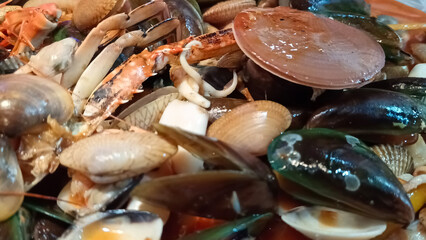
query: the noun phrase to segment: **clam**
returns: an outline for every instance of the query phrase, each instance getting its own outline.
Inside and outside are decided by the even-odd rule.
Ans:
[[[414,168],[416,168],[420,166],[425,166],[426,164],[426,145],[423,137],[421,135],[417,138],[419,139],[413,144],[405,147],[408,151],[411,156],[413,157],[414,161]]]
[[[239,147],[241,150],[246,151],[256,156],[266,155],[267,151],[267,148],[271,141],[289,127],[291,123],[291,113],[283,106],[275,102],[263,100],[251,102],[236,107],[211,124],[207,132],[207,136],[212,137]]]
[[[233,30],[238,45],[249,58],[266,70],[278,76],[295,83],[317,88],[338,89],[358,87],[368,83],[378,74],[385,64],[385,54],[380,45],[364,32],[336,21],[330,19],[317,16],[311,13],[283,7],[262,9],[260,8],[244,10],[235,17]]]
[[[403,187],[393,173],[377,155],[358,139],[344,133],[328,129],[308,129],[304,130],[288,131],[276,138],[268,148],[268,159],[273,169],[289,182],[298,187],[290,189],[284,186],[284,190],[295,197],[313,204],[336,208],[366,216],[371,218],[407,224],[414,219],[413,207]]]
[[[399,176],[406,173],[412,173],[414,168],[413,159],[405,148],[399,146],[385,145],[376,145],[371,148],[380,158],[384,162],[385,162],[395,175],[395,176]]]
[[[123,6],[126,1],[124,0],[93,0],[89,1],[80,1],[75,7],[73,13],[73,22],[77,28],[81,31],[85,30],[89,30],[97,26],[101,21],[109,16],[116,14]]]
[[[253,0],[227,0],[229,1],[220,2],[210,8],[204,12],[203,17],[204,21],[205,21],[216,26],[222,26],[232,21],[238,13],[245,9],[252,8],[256,6],[256,2]]]
[[[208,98],[211,103],[210,108],[207,109],[209,114],[209,123],[211,123],[215,121],[221,117],[228,112],[229,112],[234,108],[248,102],[247,100],[232,98]]]
[[[266,181],[260,179],[255,175],[246,172],[225,170],[219,171],[206,171],[194,173],[188,173],[158,178],[140,184],[134,188],[131,194],[146,201],[161,205],[166,207],[172,211],[203,217],[233,220],[237,217],[270,212],[274,207],[275,201],[273,197],[272,192]]]
[[[4,133],[9,136],[17,136],[33,127],[46,122],[49,115],[54,119],[60,123],[64,123],[71,117],[73,110],[73,105],[71,95],[61,86],[57,83],[47,79],[33,75],[19,74],[0,75],[0,132]]]
[[[319,206],[307,207],[302,206],[287,212],[282,213],[281,216],[283,221],[303,234],[308,237],[315,240],[366,240],[371,239],[383,233],[387,227],[386,222],[369,218],[352,213]]]
[[[119,130],[109,130],[80,140],[64,150],[59,157],[60,163],[65,166],[78,171],[90,178],[93,182],[102,184],[109,183],[146,173],[159,166],[177,151],[177,147],[169,143],[162,138],[151,132],[146,131],[142,132],[127,132]]]
[[[422,132],[426,127],[426,107],[422,104],[412,99],[407,95],[402,93],[379,89],[365,89],[363,88],[334,94],[324,94],[324,102],[321,107],[315,110],[311,117],[308,121],[306,127],[309,128],[329,128],[346,132],[350,134],[365,135],[383,134],[386,135],[405,135]]]
[[[14,151],[9,144],[7,138],[0,134],[0,192],[7,192],[24,193],[24,186],[22,174],[18,163],[16,155]],[[22,194],[22,196],[0,196],[0,207],[3,211],[0,211],[0,222],[8,218],[14,214],[20,207],[24,198]]]
[[[58,239],[61,240],[73,240],[78,239],[82,240],[99,239],[133,240],[140,239],[144,239],[159,240],[162,234],[163,227],[163,223],[159,217],[153,214],[148,212],[124,210],[109,210],[105,212],[100,212],[81,218]]]
[[[112,124],[117,124],[122,129],[127,129],[126,123],[131,126],[136,126],[143,129],[152,130],[152,123],[158,123],[162,114],[169,103],[176,99],[180,99],[182,98],[175,87],[165,87],[157,90],[138,100],[129,106],[124,110],[116,117],[119,119],[123,119],[124,122],[120,121],[116,121]]]

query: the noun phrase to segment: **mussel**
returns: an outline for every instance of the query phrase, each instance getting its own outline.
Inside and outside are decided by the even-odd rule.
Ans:
[[[159,240],[161,236],[163,227],[163,223],[159,217],[151,213],[139,211],[119,210],[111,210],[104,212],[99,212],[80,219],[58,239],[63,240],[72,240],[79,239],[83,240],[98,239],[108,239],[127,240],[146,239]]]
[[[24,186],[22,174],[20,169],[18,163],[16,155],[14,151],[9,144],[8,140],[4,136],[0,135],[0,192],[7,192],[24,193]],[[14,214],[19,208],[22,202],[24,197],[23,196],[0,196],[0,208],[2,209],[0,212],[0,222],[8,218]]]
[[[342,240],[367,240],[382,234],[386,228],[386,222],[366,217],[351,213],[329,208],[316,206],[312,207],[306,207],[302,206],[282,214],[282,220],[305,235],[313,239]]]
[[[304,130],[289,131],[276,138],[268,148],[268,158],[271,165],[280,175],[293,184],[305,190],[306,192],[286,190],[297,198],[314,204],[323,205],[356,213],[373,218],[407,224],[414,219],[414,212],[410,201],[401,184],[384,162],[379,159],[376,154],[357,138],[344,133],[328,129],[310,129]]]
[[[408,96],[402,93],[379,89],[359,89],[338,93],[334,96],[322,96],[327,99],[323,105],[314,112],[306,125],[307,128],[329,128],[345,132],[349,134],[366,135],[374,134],[395,135],[404,135],[423,132],[426,127],[426,106],[412,99]]]
[[[54,119],[60,123],[66,122],[71,116],[74,108],[71,96],[62,86],[55,82],[38,76],[23,74],[9,74],[0,76],[0,132],[10,136],[17,136],[33,127],[45,122],[49,115]]]

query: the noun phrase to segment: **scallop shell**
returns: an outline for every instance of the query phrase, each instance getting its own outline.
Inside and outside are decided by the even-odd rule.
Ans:
[[[203,15],[203,20],[214,25],[224,25],[232,21],[238,13],[245,9],[257,6],[255,0],[229,0],[224,2],[220,2],[208,9]]]
[[[406,173],[412,173],[414,169],[413,159],[405,148],[399,146],[391,145],[376,145],[371,148],[378,156],[382,160],[383,160],[396,176],[399,176]]]
[[[89,1],[80,1],[75,8],[73,14],[73,22],[80,31],[92,29],[98,25],[98,23],[108,16],[114,13],[123,6],[124,0],[91,0]]]
[[[228,143],[257,156],[264,155],[267,153],[267,148],[271,141],[289,127],[291,123],[291,114],[288,109],[281,105],[271,101],[262,100],[247,103],[234,108],[213,123],[208,129],[207,136],[216,138]]]

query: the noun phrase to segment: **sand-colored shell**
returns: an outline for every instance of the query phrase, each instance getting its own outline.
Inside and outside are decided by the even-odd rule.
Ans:
[[[288,109],[281,105],[271,101],[262,100],[247,103],[234,108],[213,123],[208,129],[207,136],[216,138],[239,148],[257,156],[265,155],[267,152],[267,148],[271,141],[289,127],[291,123],[291,114]]]
[[[88,30],[93,28],[106,17],[115,13],[123,6],[124,0],[92,0],[88,1],[80,1],[78,5],[75,8],[73,14],[73,22],[77,28],[81,31]]]
[[[227,0],[229,1],[220,2],[213,6],[204,13],[203,16],[204,21],[219,26],[224,25],[232,21],[238,13],[245,9],[251,8],[256,6],[256,2],[253,0]]]
[[[376,145],[371,148],[380,158],[380,159],[384,161],[396,176],[399,176],[406,173],[412,173],[414,169],[413,159],[405,148],[399,146],[391,145]]]

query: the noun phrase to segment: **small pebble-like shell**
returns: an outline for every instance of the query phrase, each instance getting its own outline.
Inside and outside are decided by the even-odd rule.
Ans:
[[[208,22],[214,25],[224,25],[228,23],[233,20],[238,13],[245,9],[257,6],[255,0],[229,0],[224,2],[220,2],[209,9],[203,14],[204,21]]]
[[[376,145],[371,148],[378,156],[382,160],[383,160],[396,176],[399,176],[406,173],[412,173],[414,168],[413,162],[413,158],[411,157],[406,149],[402,147],[393,145]]]

